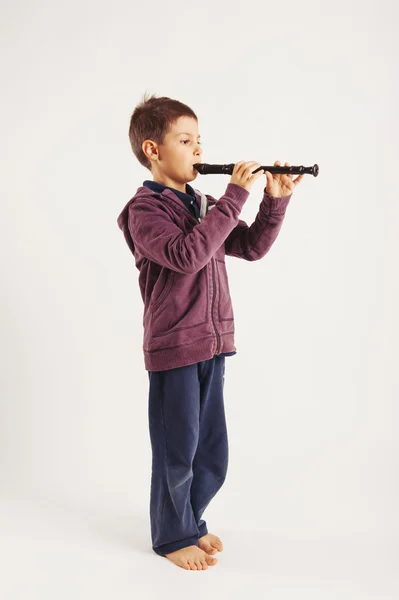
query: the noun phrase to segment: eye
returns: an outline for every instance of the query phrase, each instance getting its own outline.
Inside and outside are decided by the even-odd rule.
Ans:
[[[182,140],[183,143],[191,141],[187,139],[188,140]],[[198,142],[199,145],[202,145],[202,142]]]

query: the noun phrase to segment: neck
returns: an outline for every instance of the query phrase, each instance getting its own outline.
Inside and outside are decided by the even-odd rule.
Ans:
[[[163,176],[157,175],[153,177],[153,181],[159,183],[168,187],[171,187],[175,189],[184,193],[186,193],[186,183],[177,182],[170,178],[164,175]]]

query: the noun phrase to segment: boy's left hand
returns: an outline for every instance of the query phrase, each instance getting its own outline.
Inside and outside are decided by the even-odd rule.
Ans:
[[[267,182],[266,186],[265,191],[272,196],[276,197],[280,197],[292,194],[294,190],[296,185],[301,181],[304,175],[300,175],[293,181],[293,175],[288,173],[284,174],[276,173],[273,174],[268,171],[265,172]],[[274,166],[280,166],[280,161],[275,161]],[[291,166],[287,161],[284,166]]]

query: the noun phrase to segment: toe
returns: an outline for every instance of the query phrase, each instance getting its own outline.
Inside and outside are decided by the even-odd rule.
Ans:
[[[216,537],[215,538],[212,543],[212,545],[220,551],[223,550],[223,544],[220,538]]]
[[[208,554],[215,553],[216,549],[212,547],[212,545],[208,542],[203,541],[199,543],[199,547]]]

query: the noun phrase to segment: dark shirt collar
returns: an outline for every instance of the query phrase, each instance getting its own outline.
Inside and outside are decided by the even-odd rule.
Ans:
[[[172,190],[177,196],[183,200],[188,199],[191,201],[193,197],[196,199],[196,195],[194,189],[186,182],[186,191],[185,193],[172,187],[164,185],[158,182],[150,180],[145,180],[142,185],[148,187],[151,189],[158,192],[162,192],[166,188]]]

